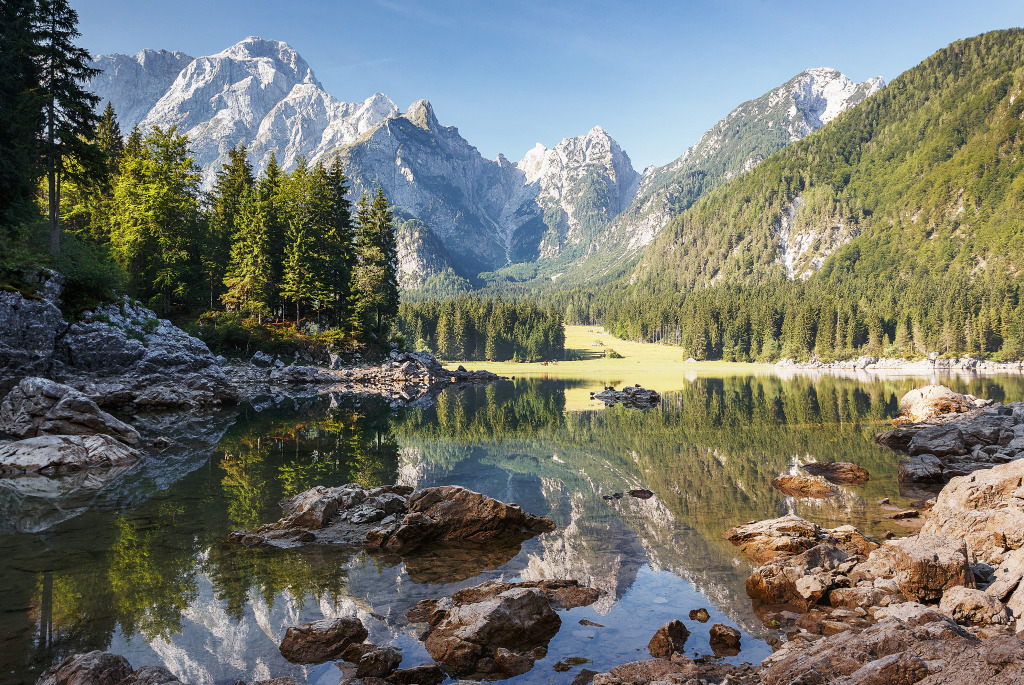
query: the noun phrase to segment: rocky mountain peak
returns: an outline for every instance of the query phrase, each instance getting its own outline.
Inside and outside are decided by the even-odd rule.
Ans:
[[[430,131],[440,127],[432,106],[429,101],[425,99],[420,99],[411,104],[403,116],[415,125],[426,130]]]
[[[255,36],[251,36],[206,59],[210,60],[227,59],[236,62],[256,61],[259,65],[255,72],[265,79],[271,72],[288,76],[296,83],[312,83],[322,87],[315,77],[309,65],[293,48],[283,41],[267,40]]]
[[[812,68],[805,71],[795,77],[780,90],[779,99],[787,96],[793,101],[788,113],[794,125],[791,131],[792,140],[796,140],[812,132],[832,120],[842,112],[875,92],[885,85],[882,77],[875,77],[859,84],[837,70],[830,68]]]

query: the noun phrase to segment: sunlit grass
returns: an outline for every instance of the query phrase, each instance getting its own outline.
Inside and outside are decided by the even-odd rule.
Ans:
[[[622,340],[595,326],[566,326],[566,349],[575,351],[581,359],[577,361],[559,361],[554,363],[476,362],[461,362],[469,370],[485,369],[503,376],[572,379],[591,381],[584,386],[566,390],[566,409],[575,410],[599,407],[601,403],[590,400],[590,391],[599,391],[606,386],[620,387],[636,384],[662,392],[678,390],[688,381],[701,376],[728,376],[771,373],[771,365],[725,362],[686,362],[681,346],[643,343]],[[623,358],[608,358],[605,353],[609,348],[620,354]],[[446,365],[454,368],[459,362],[452,362]]]

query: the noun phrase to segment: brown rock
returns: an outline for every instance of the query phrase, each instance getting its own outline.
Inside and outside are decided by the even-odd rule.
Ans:
[[[802,553],[818,545],[823,532],[818,526],[795,515],[791,514],[780,518],[756,522],[732,528],[726,531],[724,537],[735,545],[741,546],[745,554],[756,563],[763,563],[784,556]]]
[[[294,663],[307,664],[321,663],[340,658],[351,644],[363,642],[369,633],[357,618],[335,618],[322,620],[288,628],[285,636],[280,645],[280,651],[285,658]]]
[[[673,620],[663,626],[657,631],[648,644],[648,650],[652,657],[659,658],[669,658],[674,652],[682,653],[690,633],[683,623],[677,620]]]
[[[385,679],[393,685],[440,685],[446,677],[440,664],[434,663],[428,663],[413,667],[396,670]]]
[[[688,615],[691,620],[695,620],[702,623],[706,623],[710,618],[709,612],[704,608],[699,608],[701,609],[691,610]]]
[[[981,561],[999,565],[1008,552],[1024,547],[1024,475],[1024,458],[952,479],[939,494],[921,534],[935,535],[966,542],[968,550]]]
[[[731,649],[740,649],[741,634],[737,629],[721,624],[715,623],[710,630],[710,641],[713,648],[717,643],[719,646]]]
[[[650,659],[624,664],[611,669],[606,673],[601,673],[594,676],[592,681],[593,685],[621,685],[669,680],[665,676],[683,671],[682,667],[666,659]]]
[[[979,399],[971,395],[957,393],[944,386],[936,385],[930,385],[907,392],[899,401],[899,411],[898,418],[913,423],[917,423],[937,418],[945,414],[959,413],[966,413],[991,403]]]
[[[1007,607],[996,598],[980,590],[963,587],[953,587],[945,590],[938,609],[960,623],[985,624],[1004,624],[1009,622]]]
[[[363,653],[358,662],[357,678],[372,677],[385,677],[392,673],[400,664],[402,660],[401,652],[392,647],[375,647]]]
[[[869,481],[870,475],[868,471],[862,467],[849,462],[813,462],[800,467],[814,476],[820,476],[833,483],[844,485],[860,485]]]
[[[794,497],[823,498],[838,494],[837,488],[821,477],[809,477],[793,475],[781,475],[771,481],[771,485],[785,495]]]
[[[754,569],[746,582],[747,593],[754,601],[764,604],[788,604],[805,608],[822,599],[829,590],[847,582],[836,570],[851,560],[851,556],[836,546],[822,544],[799,555],[782,558]]]

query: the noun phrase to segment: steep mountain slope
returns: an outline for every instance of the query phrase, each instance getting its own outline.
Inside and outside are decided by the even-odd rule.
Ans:
[[[182,70],[195,59],[182,52],[157,51],[145,49],[132,56],[119,54],[101,55],[95,57],[90,66],[102,71],[90,81],[89,88],[100,97],[101,109],[109,100],[117,114],[122,131],[126,133],[141,122],[172,85]]]
[[[105,71],[92,82],[94,92],[115,94],[117,101],[111,100],[124,128],[134,125],[135,117],[145,111],[139,122],[142,128],[175,126],[189,137],[190,148],[203,171],[203,186],[211,186],[217,170],[227,158],[227,152],[238,143],[245,143],[257,169],[263,169],[273,152],[281,165],[289,169],[301,154],[311,162],[354,140],[378,123],[398,112],[396,105],[380,92],[359,103],[343,103],[325,92],[306,61],[286,43],[250,37],[217,54],[193,59],[178,53],[155,53],[144,51],[132,59],[122,55],[98,56],[93,63]],[[141,86],[132,88],[133,77]],[[181,66],[167,84],[175,67]]]
[[[641,177],[634,169],[628,156],[599,125],[584,136],[565,139],[550,150],[538,143],[516,166],[526,174],[526,182],[538,190],[535,200],[542,210],[547,229],[539,249],[539,258],[558,257],[566,248],[590,244],[615,216],[619,215],[632,201]]]
[[[771,277],[806,278],[824,264],[827,272],[857,273],[863,276],[941,269],[953,266],[970,271],[996,267],[1015,272],[1021,268],[1019,209],[1024,197],[1024,139],[1021,119],[1024,103],[1019,97],[1024,80],[1024,31],[1014,30],[991,33],[952,44],[894,80],[890,86],[811,136],[773,156],[743,178],[707,197],[673,221],[646,253],[633,278],[667,278],[684,288],[702,287],[716,280],[749,281]],[[828,260],[837,247],[852,240],[850,245]]]
[[[650,243],[673,218],[704,194],[754,167],[770,155],[817,130],[847,109],[858,104],[885,85],[880,76],[858,84],[834,69],[817,68],[807,70],[758,98],[741,104],[705,133],[697,143],[668,165],[646,169],[634,199],[593,248],[586,272],[604,269]]]

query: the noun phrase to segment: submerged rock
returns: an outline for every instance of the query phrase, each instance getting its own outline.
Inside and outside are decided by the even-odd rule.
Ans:
[[[741,640],[741,633],[737,629],[721,624],[715,623],[710,630],[710,645],[716,656],[731,655],[740,652]]]
[[[75,389],[44,378],[30,377],[22,379],[16,387],[11,390],[0,405],[0,432],[5,432],[19,438],[29,438],[44,435],[80,435],[105,434],[115,438],[128,445],[135,445],[139,439],[139,434],[134,428],[101,410],[96,403]]]
[[[813,462],[800,467],[812,475],[822,477],[830,482],[843,485],[860,485],[869,481],[870,475],[868,471],[862,467],[848,462]]]
[[[822,477],[809,477],[789,474],[778,476],[770,482],[772,486],[787,496],[796,497],[823,498],[838,495],[838,489]]]
[[[134,670],[123,656],[97,650],[91,652],[75,654],[67,657],[57,664],[45,670],[37,681],[35,685],[182,685],[180,680],[163,667],[149,666]]]
[[[357,618],[335,618],[321,620],[288,628],[280,646],[281,654],[291,662],[302,664],[315,664],[341,658],[347,648],[366,639],[369,633]]]

